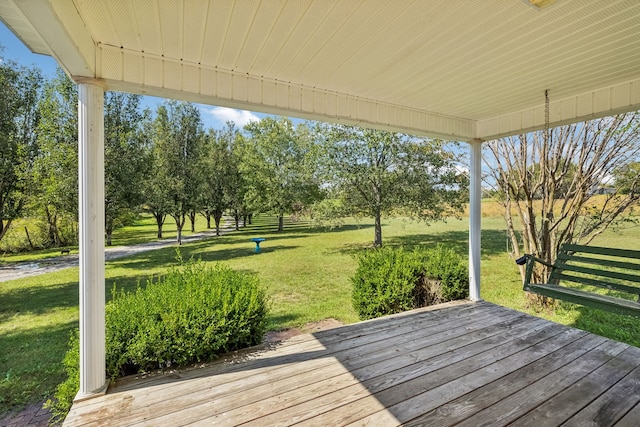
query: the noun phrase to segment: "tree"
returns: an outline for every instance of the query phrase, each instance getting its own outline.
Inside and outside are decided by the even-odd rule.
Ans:
[[[278,120],[268,117],[258,122],[251,122],[244,127],[250,136],[243,147],[240,171],[247,177],[252,177],[247,182],[246,202],[263,210],[276,213],[279,219],[278,232],[283,230],[285,213],[291,213],[314,201],[319,196],[319,185],[313,174],[314,165],[313,145],[306,126],[300,124],[296,129],[290,120],[283,118]]]
[[[21,215],[33,187],[32,170],[34,158],[37,154],[36,133],[39,117],[37,106],[41,94],[42,78],[39,69],[19,67],[11,61],[1,60],[0,65],[0,241],[9,229],[13,221]]]
[[[239,190],[237,186],[242,185],[238,179],[238,164],[233,153],[241,136],[239,131],[233,122],[228,122],[222,129],[210,132],[207,139],[203,165],[204,174],[203,201],[203,213],[207,220],[208,228],[210,228],[210,220],[213,216],[217,236],[220,232],[220,225],[223,214],[226,209],[234,206],[235,196]]]
[[[428,221],[441,220],[461,212],[467,197],[468,177],[459,171],[453,153],[444,149],[441,141],[412,137],[398,133],[340,125],[321,125],[322,143],[322,166],[327,182],[339,201],[339,215],[364,215],[374,218],[374,246],[382,246],[382,216],[398,213]]]
[[[615,181],[615,184],[620,194],[634,194],[640,192],[640,161],[636,161],[628,164],[621,167],[617,167],[613,172],[613,176]]]
[[[106,243],[109,247],[112,242],[111,236],[115,227],[127,224],[133,217],[135,209],[142,203],[144,177],[149,169],[149,156],[144,131],[144,122],[150,120],[150,111],[142,112],[140,108],[140,96],[116,92],[106,92],[105,97],[105,114],[104,118],[105,130],[104,142],[105,146],[105,225]]]
[[[204,133],[199,111],[193,104],[174,101],[169,101],[158,108],[155,123],[154,145],[155,165],[160,171],[157,176],[162,186],[158,190],[162,195],[162,205],[176,222],[178,244],[182,243],[182,232],[187,216],[198,211],[197,200],[200,189],[202,176],[200,172],[203,139]]]
[[[77,114],[78,102],[76,86],[59,67],[56,76],[45,84],[43,96],[38,105],[40,116],[37,141],[39,148],[39,153],[34,162],[35,190],[38,194],[35,204],[43,213],[47,222],[50,244],[56,246],[71,244],[77,242],[78,192],[78,137]]]
[[[492,184],[498,189],[512,246],[512,256],[519,257],[523,251],[550,262],[554,260],[560,245],[567,242],[587,244],[609,227],[624,219],[619,215],[639,200],[640,195],[636,190],[623,195],[620,191],[594,199],[596,191],[606,179],[636,161],[640,154],[640,116],[637,112],[601,119],[489,142],[485,146],[484,159],[488,166],[489,173],[487,183]],[[544,268],[534,272],[534,280],[544,283],[549,272]]]

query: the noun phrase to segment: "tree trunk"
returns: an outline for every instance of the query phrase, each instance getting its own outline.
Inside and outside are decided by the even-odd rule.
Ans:
[[[382,237],[381,218],[381,214],[380,212],[376,212],[375,217],[375,225],[374,230],[375,234],[374,239],[374,247],[381,247],[382,245]]]
[[[112,246],[112,242],[113,222],[113,218],[108,218],[105,225],[106,243],[107,246]]]
[[[207,225],[207,229],[211,229],[211,215],[209,211],[206,211],[205,214],[206,221]]]
[[[248,215],[248,222],[250,226],[252,223],[253,214],[251,213],[249,214]]]
[[[244,229],[247,225],[247,215],[245,214],[244,213],[242,217],[243,221],[243,227]]]
[[[236,210],[234,212],[235,230],[238,231],[240,230],[239,225],[239,221],[240,217],[239,212],[240,211]]]
[[[166,218],[166,215],[165,215],[154,213],[153,216],[155,217],[157,225],[157,238],[162,240],[163,236],[163,225]]]
[[[220,226],[221,220],[223,213],[221,210],[214,210],[213,214],[214,218],[215,225],[216,231],[216,236],[219,236],[220,234]]]
[[[27,227],[25,226],[24,228],[29,245],[31,250],[35,249],[29,234]],[[8,229],[8,225],[5,229],[0,223],[0,240],[1,240],[5,233],[6,235],[6,230]],[[10,225],[11,221],[12,220],[8,220],[7,224]]]
[[[59,235],[57,229],[57,214],[52,214],[48,207],[45,207],[45,213],[48,226],[49,245],[53,247],[59,246]]]
[[[6,225],[1,219],[0,222],[0,241],[4,237],[6,233],[9,229],[10,225],[11,225],[12,221],[10,218],[8,221],[7,219]],[[31,245],[31,241],[29,239],[30,243]],[[26,228],[25,226],[25,230],[26,232]]]
[[[176,240],[178,245],[182,245],[182,232],[184,225],[186,221],[186,214],[183,214],[179,215],[173,216],[176,224],[177,234],[177,238]]]
[[[191,226],[191,232],[194,233],[195,231],[195,226],[196,212],[194,211],[192,211],[188,214]]]
[[[278,231],[284,231],[284,209],[280,209],[280,211],[278,217]]]

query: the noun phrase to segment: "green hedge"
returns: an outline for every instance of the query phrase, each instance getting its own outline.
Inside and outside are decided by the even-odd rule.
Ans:
[[[259,287],[257,276],[241,274],[219,264],[208,266],[201,262],[191,261],[181,267],[170,270],[167,275],[156,282],[148,281],[146,286],[131,293],[113,291],[113,300],[106,306],[107,342],[106,354],[108,375],[114,377],[136,372],[162,368],[176,365],[181,366],[214,358],[219,354],[260,343],[266,328],[267,304],[265,294]]]
[[[358,267],[352,279],[353,289],[352,302],[361,319],[368,319],[452,300],[467,298],[469,282],[467,265],[455,251],[439,245],[432,249],[418,248],[410,252],[402,248],[392,248],[386,247],[365,251],[358,256]]]
[[[261,343],[266,328],[267,298],[254,275],[241,274],[219,264],[209,266],[200,261],[191,261],[180,267],[172,269],[157,281],[148,280],[146,286],[131,292],[113,290],[113,298],[106,306],[106,370],[109,377],[114,378],[133,373],[169,367],[179,367],[193,363],[211,360],[220,354]],[[69,379],[56,390],[55,400],[47,403],[56,418],[61,419],[66,415],[79,386],[78,358],[79,347],[77,334],[72,337],[69,350],[64,360]]]

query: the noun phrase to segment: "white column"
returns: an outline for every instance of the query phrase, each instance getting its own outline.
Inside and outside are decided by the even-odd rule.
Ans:
[[[481,140],[472,140],[470,143],[470,190],[469,236],[469,259],[470,299],[474,301],[480,301],[480,266],[481,244],[481,197],[482,193],[481,180]]]
[[[79,261],[80,271],[79,275],[80,297],[80,387],[76,400],[84,399],[102,393],[106,389],[105,358],[105,293],[104,216],[104,89],[97,81],[79,82],[78,89],[79,188]]]

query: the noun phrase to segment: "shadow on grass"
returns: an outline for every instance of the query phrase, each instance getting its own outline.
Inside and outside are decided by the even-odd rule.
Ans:
[[[579,313],[577,318],[570,326],[618,341],[624,342],[633,346],[640,347],[640,319],[636,317],[613,313],[606,311],[570,303],[561,302],[564,309],[573,309]]]
[[[67,282],[68,283],[55,284],[44,286],[33,286],[25,288],[20,288],[0,293],[0,322],[3,322],[17,314],[22,313],[30,313],[39,315],[62,308],[77,307],[79,303],[79,286],[77,281]]]
[[[288,313],[274,316],[270,315],[267,315],[267,331],[278,331],[286,329],[282,327],[282,325],[291,323],[302,317],[298,315],[292,313]]]
[[[403,246],[409,248],[420,246],[433,246],[437,244],[442,244],[449,247],[453,247],[456,251],[465,255],[468,251],[469,234],[467,230],[461,231],[450,231],[434,233],[426,233],[392,237],[386,240],[385,244],[389,246]],[[489,256],[504,253],[506,246],[506,233],[502,230],[482,230],[481,241],[481,251],[483,256]]]
[[[291,232],[300,233],[304,233],[305,235],[329,232],[334,233],[353,231],[357,230],[373,228],[373,224],[348,224],[337,226],[329,226],[315,225],[307,221],[301,221],[297,223],[285,223],[284,230],[280,232],[277,231],[277,223],[247,225],[246,227],[241,227],[238,232],[243,232],[252,233],[261,232],[264,234],[269,234],[275,236],[286,235]]]
[[[247,247],[236,247],[220,249],[213,249],[211,242],[203,242],[193,244],[186,245],[179,248],[183,260],[189,260],[190,258],[199,259],[206,262],[217,261],[223,261],[240,258],[264,255],[272,252],[295,249],[300,246],[288,245],[277,245],[271,246],[262,244],[260,253],[254,253],[255,245],[251,242],[247,242]],[[133,256],[119,259],[109,262],[114,267],[139,270],[142,273],[160,267],[168,267],[179,264],[176,252],[176,247],[170,247],[156,250]]]

